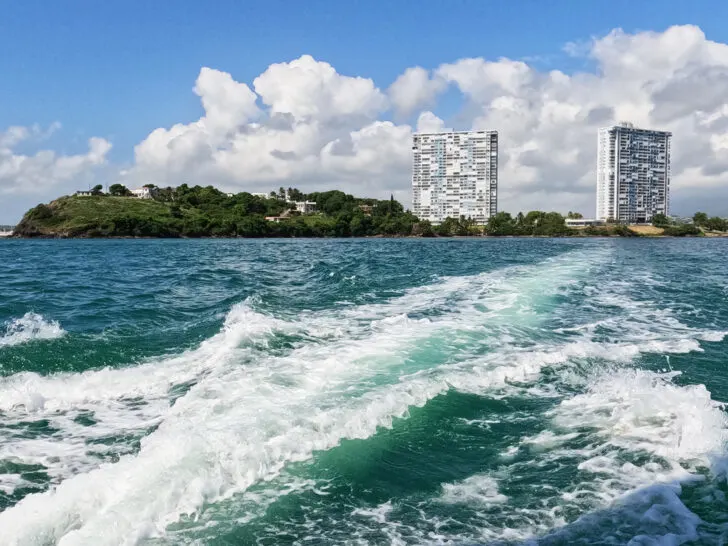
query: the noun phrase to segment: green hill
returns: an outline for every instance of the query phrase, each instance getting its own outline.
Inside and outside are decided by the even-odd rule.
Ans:
[[[135,199],[126,197],[96,196],[79,197],[66,195],[46,205],[42,204],[28,211],[15,229],[15,234],[21,236],[64,237],[124,235],[129,234],[124,227],[130,224],[139,224],[139,228],[148,223],[157,226],[157,231],[164,231],[163,227],[170,228],[174,223],[169,204],[148,200]]]
[[[89,196],[64,196],[48,204],[41,204],[28,211],[15,229],[15,236],[24,237],[294,237],[334,237],[392,235],[409,235],[418,231],[419,221],[396,201],[357,198],[339,191],[333,191],[304,195],[294,190],[297,200],[306,199],[316,202],[317,213],[301,215],[292,210],[292,205],[277,197],[262,198],[245,192],[230,196],[210,186],[183,186],[156,190],[154,199],[139,199],[131,197],[100,194]],[[282,217],[277,221],[265,220],[271,217]]]

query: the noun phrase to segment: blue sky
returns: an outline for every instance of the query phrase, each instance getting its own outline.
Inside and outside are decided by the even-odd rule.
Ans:
[[[659,2],[610,1],[580,2],[574,0],[505,2],[482,0],[418,0],[337,2],[316,0],[298,3],[296,10],[286,1],[251,2],[228,0],[208,2],[181,0],[175,2],[70,0],[62,2],[27,0],[3,3],[0,34],[0,70],[0,126],[63,123],[64,130],[56,135],[59,151],[79,151],[92,134],[113,139],[112,160],[130,161],[134,145],[154,128],[194,119],[200,115],[199,100],[190,90],[201,65],[228,71],[239,81],[250,82],[272,63],[288,61],[306,53],[332,64],[340,73],[370,77],[380,86],[388,86],[405,67],[417,65],[429,68],[464,57],[536,58],[541,65],[567,70],[580,68],[584,61],[575,61],[561,51],[565,43],[605,34],[618,26],[627,31],[661,30],[673,24],[697,23],[711,39],[728,42],[728,2],[689,2],[670,0]]]
[[[83,153],[91,136],[103,137],[114,143],[107,159],[116,166],[132,163],[135,146],[156,128],[196,120],[203,114],[199,98],[191,90],[202,66],[229,72],[235,80],[249,84],[272,63],[287,62],[306,54],[331,64],[339,74],[369,78],[384,91],[406,68],[417,65],[430,69],[468,57],[523,59],[542,72],[557,68],[567,73],[594,69],[591,59],[571,57],[564,52],[565,43],[603,36],[619,26],[629,34],[647,30],[663,31],[674,24],[697,24],[709,40],[728,43],[728,1],[692,2],[665,0],[660,2],[551,0],[497,1],[367,1],[247,2],[224,0],[205,2],[182,0],[174,2],[69,0],[62,2],[27,0],[0,2],[0,132],[10,126],[63,124],[43,145],[61,154]],[[458,93],[451,89],[442,95],[434,111],[441,117],[452,120],[462,106]],[[18,214],[0,206],[0,222]],[[31,143],[16,147],[16,152],[32,152]],[[391,113],[384,113],[379,119],[391,119]]]

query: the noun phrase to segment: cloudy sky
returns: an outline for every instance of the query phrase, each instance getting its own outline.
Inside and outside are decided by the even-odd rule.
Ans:
[[[0,22],[0,80],[0,224],[16,222],[29,206],[95,183],[213,184],[227,191],[264,191],[284,185],[310,191],[337,188],[359,195],[395,197],[410,205],[411,132],[441,129],[494,129],[500,131],[500,209],[513,212],[532,209],[575,210],[593,216],[597,128],[620,121],[673,132],[672,212],[688,214],[698,209],[728,215],[728,32],[727,2],[644,2],[553,2],[417,1],[342,3],[313,0],[292,11],[289,3],[277,0],[260,5],[222,0],[211,2],[97,2],[70,0],[62,4],[31,0],[4,6]]]

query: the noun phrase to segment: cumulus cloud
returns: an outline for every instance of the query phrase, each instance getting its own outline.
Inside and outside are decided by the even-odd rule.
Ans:
[[[423,108],[434,106],[438,95],[447,87],[447,82],[436,73],[432,78],[426,69],[418,66],[406,69],[388,89],[389,98],[399,114],[406,115]]]
[[[60,155],[50,150],[41,150],[32,155],[17,153],[14,149],[22,142],[44,140],[59,128],[61,124],[55,123],[45,130],[36,125],[31,127],[13,126],[0,134],[0,194],[21,195],[35,194],[44,195],[66,182],[79,178],[94,168],[105,163],[107,154],[111,148],[111,143],[102,138],[94,137],[88,140],[88,153],[73,155]]]
[[[307,55],[270,66],[250,83],[236,81],[229,72],[203,67],[193,87],[205,111],[199,119],[153,130],[135,147],[133,164],[120,178],[128,184],[214,184],[230,191],[262,191],[285,184],[311,190],[338,187],[352,193],[386,196],[391,193],[409,203],[412,131],[439,131],[445,128],[498,130],[500,135],[500,209],[514,211],[541,208],[594,214],[597,129],[620,121],[673,132],[673,211],[689,212],[699,204],[712,213],[728,213],[728,205],[715,198],[728,186],[728,100],[723,92],[728,82],[728,45],[708,40],[700,29],[686,24],[658,32],[625,33],[619,29],[588,41],[577,41],[565,47],[568,54],[588,57],[590,69],[572,73],[544,69],[523,60],[472,58],[459,59],[434,67],[403,67],[403,73],[383,91],[369,77],[339,74],[333,66]],[[0,191],[52,187],[54,181],[104,161],[110,143],[94,140],[87,155],[61,157],[49,151],[26,157],[10,150],[42,130],[17,126],[0,134]],[[441,111],[453,111],[453,93],[460,91],[460,111],[448,118]]]
[[[416,126],[418,132],[427,133],[442,132],[446,130],[444,121],[433,113],[429,111],[421,112],[418,118]]]
[[[247,85],[235,82],[229,74],[202,68],[194,89],[200,98],[206,114],[192,123],[157,129],[135,148],[135,165],[126,175],[131,181],[152,181],[158,184],[178,184],[181,179],[192,182],[214,183],[229,189],[265,190],[278,183],[295,184],[306,189],[339,185],[350,191],[357,191],[356,185],[364,186],[389,169],[397,184],[407,180],[407,157],[410,128],[376,120],[388,107],[388,100],[371,79],[341,75],[329,64],[305,55],[288,63],[273,64],[253,82],[254,93]],[[230,114],[228,104],[236,105]],[[258,110],[257,103],[263,104],[263,111]]]
[[[273,64],[253,82],[255,90],[265,104],[269,106],[271,113],[279,113],[290,114],[299,119],[309,119],[321,121],[338,120],[349,117],[360,118],[372,118],[386,108],[386,98],[370,78],[341,76],[329,63],[317,61],[309,55],[305,55],[288,63]]]

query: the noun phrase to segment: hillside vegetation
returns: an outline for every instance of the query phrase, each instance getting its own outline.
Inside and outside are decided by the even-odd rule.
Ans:
[[[291,205],[277,196],[264,198],[245,193],[229,196],[210,186],[206,187],[183,185],[175,189],[169,188],[157,191],[154,199],[137,199],[125,196],[98,194],[90,196],[65,196],[47,204],[41,204],[28,211],[15,229],[15,235],[23,237],[290,237],[333,237],[392,235],[409,235],[421,229],[417,218],[407,211],[395,200],[359,199],[339,191],[314,193],[304,196],[298,192],[295,196],[316,202],[319,213],[302,215],[296,213]],[[287,216],[279,222],[266,221],[266,216]]]
[[[657,215],[652,226],[630,226],[618,224],[573,228],[566,225],[565,216],[555,212],[532,211],[514,216],[505,212],[494,214],[484,227],[467,218],[449,218],[437,226],[421,221],[392,198],[385,200],[358,198],[340,191],[317,192],[306,195],[296,189],[280,190],[264,197],[244,192],[233,195],[226,194],[211,186],[203,187],[182,185],[176,188],[153,188],[153,199],[135,199],[124,186],[116,184],[109,188],[110,194],[101,194],[101,185],[93,189],[93,195],[62,197],[48,204],[41,204],[28,211],[15,229],[14,236],[25,237],[350,237],[382,236],[544,236],[548,237],[599,236],[635,237],[646,236],[703,236],[705,230],[716,236],[727,228],[725,220],[697,213],[692,224],[673,223],[663,215]],[[297,213],[294,201],[310,201],[315,203],[315,212],[306,214]],[[569,213],[568,217],[579,218],[577,214]]]

